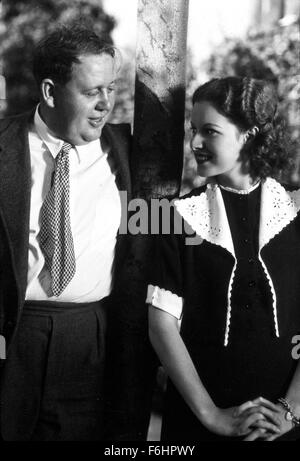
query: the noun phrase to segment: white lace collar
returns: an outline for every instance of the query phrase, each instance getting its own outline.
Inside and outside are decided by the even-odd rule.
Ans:
[[[224,186],[220,184],[219,185],[220,188],[226,191],[227,191],[240,195],[248,195],[253,191],[258,188],[261,182],[260,180],[258,181],[248,189],[238,189],[232,188],[228,186]]]
[[[175,206],[180,214],[201,238],[226,249],[235,257],[232,238],[224,204],[219,184],[213,183],[208,183],[205,191],[197,196],[193,196],[183,199],[175,200]],[[268,242],[285,228],[289,223],[295,219],[300,209],[300,189],[291,192],[286,190],[282,185],[272,178],[268,178],[262,182],[261,203],[259,235],[259,249],[261,250]]]
[[[224,342],[225,347],[228,344],[231,315],[231,292],[237,263],[232,238],[221,191],[219,185],[215,183],[207,184],[206,190],[198,196],[193,196],[183,199],[176,200],[174,204],[179,213],[183,218],[201,238],[213,244],[221,246],[229,252],[234,258],[234,264],[228,288],[228,300],[226,326]],[[266,245],[290,223],[295,219],[300,209],[300,189],[290,192],[285,189],[282,185],[272,178],[268,178],[262,182],[261,203],[259,233],[259,257],[267,278],[273,298],[273,308],[275,332],[277,337],[279,337],[279,330],[277,316],[277,306],[275,289],[271,278],[264,262],[261,256],[261,250]]]
[[[263,182],[261,200],[260,220],[259,237],[259,248],[260,250],[273,238],[278,234],[291,222],[295,219],[300,209],[300,189],[293,191],[288,191],[279,183],[275,179],[268,178]]]

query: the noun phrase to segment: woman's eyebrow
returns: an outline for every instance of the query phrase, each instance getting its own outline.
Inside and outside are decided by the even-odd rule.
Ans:
[[[203,126],[205,127],[209,126],[213,126],[218,128],[221,129],[222,127],[217,124],[209,122],[207,124],[206,122]]]

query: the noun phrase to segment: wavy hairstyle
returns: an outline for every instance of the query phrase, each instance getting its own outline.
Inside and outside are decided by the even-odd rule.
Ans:
[[[111,44],[103,41],[95,32],[83,24],[76,22],[73,24],[60,26],[38,43],[35,49],[32,62],[33,72],[38,87],[44,78],[52,78],[56,83],[65,84],[71,79],[73,65],[80,62],[80,57],[84,55],[90,55],[107,54],[116,60],[119,68],[121,64],[121,56],[119,51]]]
[[[289,169],[292,164],[288,149],[285,124],[277,112],[277,94],[274,86],[268,81],[251,78],[229,77],[213,79],[196,89],[192,99],[193,104],[202,101],[206,101],[212,104],[216,110],[227,118],[238,127],[241,131],[246,132],[257,127],[248,138],[241,152],[242,158],[248,166],[250,175],[254,178],[278,177],[283,172]]]

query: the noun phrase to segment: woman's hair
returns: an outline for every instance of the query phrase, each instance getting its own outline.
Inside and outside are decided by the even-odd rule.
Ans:
[[[275,177],[291,166],[291,159],[287,147],[287,140],[285,127],[277,112],[277,95],[274,86],[269,82],[252,78],[228,77],[213,79],[198,88],[195,92],[192,99],[193,104],[202,101],[206,101],[212,104],[216,110],[227,118],[244,132],[253,129],[241,152],[242,157],[249,166],[250,176],[264,178],[268,176]]]

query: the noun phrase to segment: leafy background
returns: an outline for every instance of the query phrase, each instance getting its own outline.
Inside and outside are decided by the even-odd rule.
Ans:
[[[201,183],[201,178],[197,177],[194,159],[188,146],[188,127],[191,108],[191,95],[199,83],[199,71],[203,77],[203,81],[216,76],[236,75],[270,79],[277,85],[280,99],[280,109],[287,119],[291,144],[290,149],[296,160],[295,168],[287,180],[300,185],[299,167],[300,159],[299,129],[300,124],[299,103],[300,82],[299,59],[299,18],[291,24],[283,26],[278,23],[272,29],[251,31],[245,39],[225,39],[223,44],[212,51],[209,59],[201,64],[201,68],[195,68],[188,51],[187,68],[186,138],[182,191],[185,192]],[[2,14],[0,20],[0,73],[5,75],[7,91],[6,100],[6,115],[23,112],[34,106],[38,99],[37,90],[31,72],[31,58],[33,46],[49,31],[56,27],[58,23],[67,23],[76,20],[83,21],[108,41],[112,42],[111,34],[116,24],[115,18],[105,13],[101,0],[19,0],[5,0],[3,4]],[[117,102],[111,122],[127,121],[132,123],[134,104],[134,63],[135,59],[134,50],[128,50],[120,75]]]

